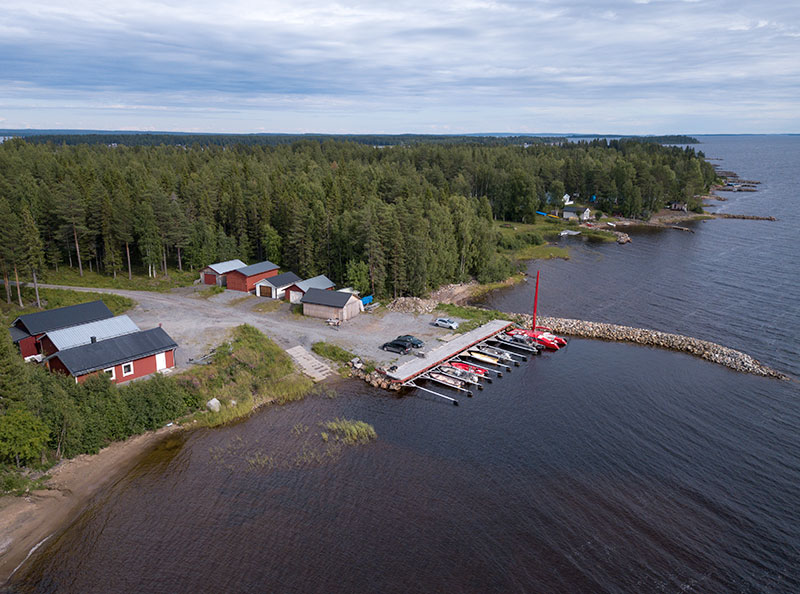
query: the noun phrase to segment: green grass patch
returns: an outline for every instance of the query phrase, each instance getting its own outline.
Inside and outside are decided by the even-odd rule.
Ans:
[[[49,475],[43,475],[36,478],[32,478],[28,475],[28,471],[24,469],[20,469],[10,465],[6,466],[0,466],[0,495],[24,496],[27,492],[45,488],[44,483],[50,478]]]
[[[356,357],[356,355],[334,344],[325,342],[317,342],[312,345],[311,350],[315,353],[329,360],[340,363],[346,363]]]
[[[254,407],[267,403],[283,404],[301,399],[312,389],[313,383],[310,379],[296,372],[291,358],[276,344],[252,326],[243,325],[234,329],[231,341],[218,347],[209,365],[195,367],[176,378],[195,394],[199,405],[204,406],[207,401],[215,397],[221,402],[220,412],[199,414],[198,421],[207,425],[217,425],[248,414]]]
[[[506,319],[508,314],[495,310],[491,310],[468,306],[463,306],[440,303],[437,308],[449,316],[458,318],[465,321],[459,323],[459,328],[455,331],[458,333],[464,333],[472,330],[494,319]]]
[[[197,292],[197,296],[201,298],[206,299],[224,293],[225,288],[217,285],[213,285],[201,290]]]
[[[118,271],[116,280],[111,274],[102,274],[84,269],[82,278],[77,269],[61,266],[58,271],[52,270],[47,270],[40,281],[52,284],[87,287],[165,292],[177,287],[191,286],[198,277],[198,272],[170,270],[168,276],[159,275],[155,278],[151,278],[143,274],[134,274],[129,281],[126,271]]]
[[[48,289],[40,288],[39,292],[42,305],[44,309],[51,309],[69,306],[98,300],[102,300],[114,315],[119,315],[129,310],[135,306],[136,302],[129,298],[112,294],[69,290],[63,289]],[[12,305],[4,301],[0,302],[0,311],[9,323],[21,315],[42,311],[35,306],[35,293],[33,287],[23,287],[21,291],[25,307],[19,308],[17,300],[16,287],[12,287]]]
[[[513,255],[514,259],[525,260],[541,259],[544,260],[558,258],[569,259],[569,249],[565,247],[556,246],[548,244],[542,245],[528,246],[515,251]]]
[[[322,440],[327,442],[331,439],[350,445],[366,443],[377,438],[377,434],[373,426],[365,422],[340,418],[323,423],[323,427],[328,431],[321,433]]]
[[[524,274],[520,273],[516,273],[505,280],[491,283],[484,283],[479,285],[472,290],[470,297],[473,299],[478,299],[493,291],[513,286],[525,280]]]
[[[260,313],[271,313],[279,310],[281,306],[284,302],[282,300],[274,299],[264,299],[261,301],[252,308],[252,312],[253,311]]]

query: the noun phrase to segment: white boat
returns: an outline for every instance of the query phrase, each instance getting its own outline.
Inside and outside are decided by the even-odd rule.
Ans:
[[[478,360],[495,365],[498,364],[498,359],[496,358],[475,350],[469,350],[466,354],[471,357]]]
[[[574,236],[579,235],[582,233],[580,231],[568,230],[564,230],[559,233],[560,237],[569,236]]]
[[[487,346],[480,347],[480,352],[496,358],[499,360],[503,360],[507,361],[512,362],[514,361],[513,357],[507,352],[493,347]]]
[[[464,388],[464,383],[463,381],[449,376],[442,373],[434,372],[428,374],[431,379],[444,384],[449,385],[456,388]]]

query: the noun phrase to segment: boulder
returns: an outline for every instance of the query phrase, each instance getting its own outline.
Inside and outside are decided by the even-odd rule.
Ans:
[[[219,412],[220,410],[221,405],[220,401],[216,398],[211,398],[206,404],[207,409],[211,411],[212,412]]]

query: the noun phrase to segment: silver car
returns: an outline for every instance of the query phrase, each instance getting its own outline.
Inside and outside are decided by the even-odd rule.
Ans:
[[[459,323],[449,318],[438,318],[432,323],[436,326],[450,329],[455,330],[459,327]]]

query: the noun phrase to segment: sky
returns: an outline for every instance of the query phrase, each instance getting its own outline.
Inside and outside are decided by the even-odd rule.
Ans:
[[[278,1],[3,0],[0,16],[0,128],[76,129],[254,133],[423,133],[444,134],[488,132],[646,134],[693,133],[800,133],[800,2],[796,0],[458,0]]]

